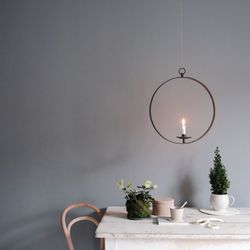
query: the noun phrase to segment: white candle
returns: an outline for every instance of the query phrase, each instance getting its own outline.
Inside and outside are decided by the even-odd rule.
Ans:
[[[186,135],[186,124],[185,126],[186,122],[184,118],[183,118],[181,122],[182,124],[182,134],[185,135]]]

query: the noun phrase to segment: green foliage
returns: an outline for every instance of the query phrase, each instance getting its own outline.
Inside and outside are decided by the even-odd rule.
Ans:
[[[216,147],[214,159],[214,166],[210,168],[210,172],[209,175],[211,187],[211,192],[214,194],[227,194],[227,191],[230,185],[230,181],[228,180],[227,173],[225,166],[222,163],[219,149],[220,148]]]
[[[122,178],[118,183],[118,185],[119,189],[123,191],[125,195],[126,202],[127,216],[128,219],[135,219],[146,218],[150,216],[151,212],[150,208],[152,203],[155,199],[151,196],[150,191],[158,187],[156,186],[158,185],[153,185],[152,181],[148,180],[146,180],[144,184],[140,186],[137,186],[137,188],[133,188],[131,182],[130,183],[129,181],[127,185],[124,184],[124,180]]]
[[[125,199],[131,201],[135,201],[139,200],[145,202],[153,202],[154,200],[154,199],[150,193],[150,191],[156,188],[156,185],[153,185],[152,181],[148,180],[146,180],[144,184],[140,186],[137,186],[137,190],[136,188],[132,188],[132,186],[131,182],[128,182],[127,186],[124,185],[124,181],[122,178],[118,183],[118,185],[119,189],[123,191],[125,195]]]
[[[142,200],[127,200],[126,203],[127,215],[128,219],[132,219],[145,218],[149,217],[151,213],[150,208],[151,202],[149,201],[146,202]]]

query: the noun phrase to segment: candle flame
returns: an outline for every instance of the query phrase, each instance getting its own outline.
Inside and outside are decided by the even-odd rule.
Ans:
[[[185,126],[186,122],[185,118],[182,118],[182,122],[181,120],[182,126]]]

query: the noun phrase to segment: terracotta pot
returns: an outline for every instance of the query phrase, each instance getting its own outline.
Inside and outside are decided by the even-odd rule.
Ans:
[[[166,198],[157,198],[153,203],[153,214],[156,215],[166,217],[170,217],[170,208],[173,207],[174,207],[174,199],[169,197],[164,197]]]

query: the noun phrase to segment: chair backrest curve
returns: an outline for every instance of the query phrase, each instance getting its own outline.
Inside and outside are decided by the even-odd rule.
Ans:
[[[89,221],[93,223],[98,227],[99,221],[93,217],[89,216],[89,215],[77,217],[69,222],[67,225],[66,220],[66,218],[69,211],[76,208],[83,207],[92,209],[98,215],[98,219],[101,220],[102,216],[102,213],[100,209],[93,205],[85,202],[78,202],[80,203],[75,203],[68,206],[63,210],[61,218],[61,222],[65,237],[68,247],[69,250],[74,250],[74,248],[71,236],[71,229],[74,224],[80,221]],[[100,244],[100,249],[104,249],[104,241],[105,240],[101,239]]]

